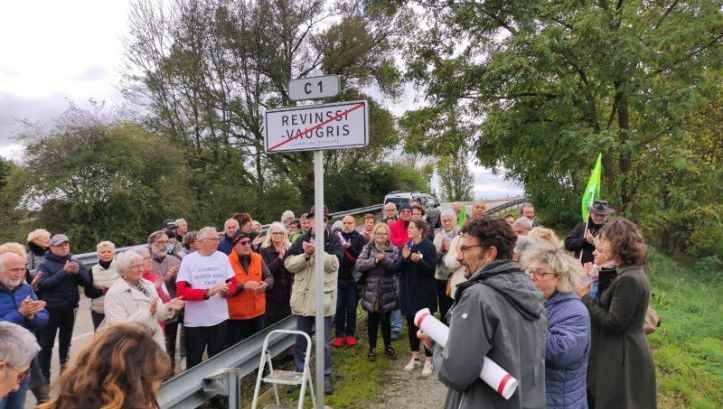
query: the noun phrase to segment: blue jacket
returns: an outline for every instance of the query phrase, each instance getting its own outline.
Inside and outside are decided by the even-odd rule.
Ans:
[[[548,319],[545,359],[545,378],[547,409],[587,409],[587,371],[591,329],[589,312],[579,298],[573,293],[556,293],[545,301]]]
[[[70,255],[63,257],[48,252],[38,269],[42,274],[39,283],[39,297],[47,302],[46,308],[77,308],[79,301],[79,293],[78,286],[89,286],[93,284],[87,269],[81,265],[80,270],[78,274],[69,274],[64,271],[64,267],[66,262],[71,259]]]
[[[225,254],[229,255],[231,252],[233,248],[233,238],[228,237],[225,233],[222,238],[218,245],[217,250]]]
[[[38,298],[29,285],[23,282],[23,283],[11,291],[5,286],[0,284],[0,321],[8,321],[20,325],[31,331],[36,330],[47,325],[48,319],[48,312],[44,309],[36,313],[33,319],[29,320],[20,314],[18,310],[23,300],[28,296],[35,301]]]

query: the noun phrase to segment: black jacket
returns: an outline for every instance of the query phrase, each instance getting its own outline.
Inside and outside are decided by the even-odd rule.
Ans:
[[[324,246],[324,251],[329,254],[334,255],[338,258],[340,263],[343,257],[343,251],[339,237],[332,233],[330,228],[328,225],[325,229],[324,239],[325,237]],[[314,235],[309,232],[304,232],[292,245],[287,252],[286,257],[303,253],[303,242],[314,242]]]
[[[366,239],[361,234],[356,231],[353,231],[349,233],[341,232],[339,233],[345,241],[349,243],[349,247],[344,248],[342,245],[343,252],[343,256],[340,262],[339,275],[339,280],[352,280],[357,259],[363,248],[366,243]]]
[[[424,239],[419,243],[411,246],[411,253],[420,252],[423,257],[419,262],[412,262],[411,257],[406,259],[401,255],[400,278],[400,306],[404,315],[408,316],[412,316],[421,309],[425,308],[429,308],[432,312],[436,311],[437,298],[437,283],[434,276],[438,256],[434,245],[428,240]]]
[[[592,262],[594,259],[593,252],[595,248],[593,244],[588,243],[584,238],[586,223],[579,223],[573,230],[565,240],[565,248],[569,251],[574,252],[576,258],[580,259],[580,252],[582,252],[582,256],[581,263]],[[591,218],[587,224],[587,229],[591,232],[593,236],[597,236],[598,233],[604,225],[598,225],[593,223]]]
[[[47,302],[47,308],[77,308],[79,301],[79,293],[78,286],[88,287],[92,287],[92,282],[88,270],[80,263],[79,273],[75,274],[69,274],[64,271],[65,263],[69,260],[73,260],[71,255],[60,257],[50,252],[48,252],[38,269],[42,275],[39,281],[39,288],[40,298]]]
[[[267,247],[261,247],[260,253],[266,265],[272,274],[274,281],[274,286],[266,292],[267,301],[279,305],[284,305],[289,308],[291,288],[293,282],[293,278],[289,271],[285,267],[283,258],[279,258],[279,254],[272,244]]]
[[[390,244],[384,251],[384,261],[376,262],[376,256],[379,251],[373,241],[365,245],[355,264],[361,275],[360,282],[363,286],[361,303],[363,308],[370,312],[384,313],[395,309],[398,304],[398,292],[396,275],[399,269],[401,262],[399,250]]]

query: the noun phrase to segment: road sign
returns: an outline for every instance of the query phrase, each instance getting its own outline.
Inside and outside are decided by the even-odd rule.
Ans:
[[[265,118],[265,149],[267,153],[316,150],[339,149],[368,146],[368,108],[367,101],[355,101],[287,108],[266,111]]]
[[[340,76],[332,75],[323,76],[297,79],[289,81],[289,98],[293,100],[316,99],[333,97],[338,95],[340,91]]]

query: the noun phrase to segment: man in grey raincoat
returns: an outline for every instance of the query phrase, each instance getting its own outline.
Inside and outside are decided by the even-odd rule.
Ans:
[[[465,228],[457,260],[465,266],[469,280],[458,285],[456,292],[455,303],[447,317],[450,323],[449,337],[445,347],[434,345],[434,366],[439,370],[439,378],[449,389],[445,405],[445,409],[512,408],[535,408],[544,409],[546,404],[544,386],[546,320],[543,295],[534,287],[529,278],[511,258],[515,240],[515,234],[504,220],[495,220],[483,218],[469,223]],[[519,385],[508,401],[480,379],[483,361],[485,356],[497,363],[519,381]],[[432,341],[420,331],[420,337],[427,346],[432,346]]]

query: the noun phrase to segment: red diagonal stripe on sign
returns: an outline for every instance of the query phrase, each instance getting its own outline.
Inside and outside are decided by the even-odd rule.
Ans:
[[[272,151],[281,146],[285,144],[309,133],[329,123],[339,119],[349,113],[355,110],[364,106],[364,103],[359,103],[344,111],[315,126],[305,129],[299,136],[298,134],[284,140],[268,148],[268,151]]]

